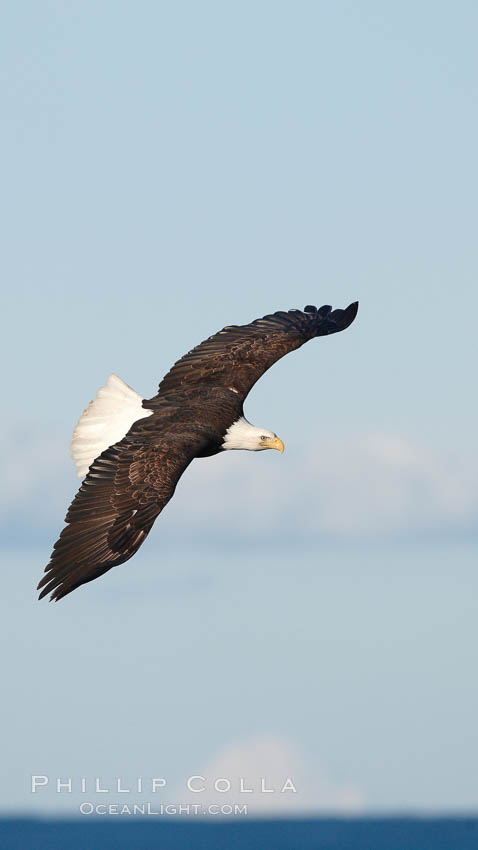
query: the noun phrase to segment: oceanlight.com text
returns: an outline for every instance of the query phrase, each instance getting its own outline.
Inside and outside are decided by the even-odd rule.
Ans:
[[[149,802],[134,804],[96,804],[84,801],[78,808],[82,815],[118,816],[116,815],[131,816],[188,816],[217,815],[222,816],[247,815],[247,805],[233,804],[211,804],[207,805],[193,804],[163,804],[155,805]]]

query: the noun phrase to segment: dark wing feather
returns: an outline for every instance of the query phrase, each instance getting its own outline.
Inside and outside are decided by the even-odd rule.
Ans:
[[[168,445],[163,441],[158,445],[132,443],[131,438],[127,438],[106,450],[93,463],[68,511],[66,518],[67,523],[54,547],[50,562],[45,569],[45,575],[38,585],[42,590],[40,598],[51,592],[51,599],[58,600],[79,586],[100,576],[111,568],[120,565],[132,557],[144,541],[158,515],[173,495],[177,482],[194,455],[193,451],[177,445],[174,440]]]
[[[316,336],[327,335],[343,330],[351,324],[357,314],[358,302],[354,302],[345,309],[333,309],[326,305],[318,309],[309,305],[302,311],[277,312],[242,326],[228,326],[203,342],[179,360],[165,376],[159,386],[159,398],[171,392],[193,389],[206,385],[233,387],[244,400],[254,384],[277,360]]]

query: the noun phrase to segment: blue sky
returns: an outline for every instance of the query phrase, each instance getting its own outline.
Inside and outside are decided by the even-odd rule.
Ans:
[[[88,3],[19,3],[3,8],[0,35],[2,110],[2,241],[4,398],[2,519],[7,693],[5,727],[10,779],[1,793],[5,808],[75,811],[76,798],[28,794],[29,773],[104,776],[168,774],[172,799],[192,771],[296,772],[302,790],[290,805],[309,810],[471,809],[478,805],[475,734],[478,691],[473,675],[477,637],[476,520],[478,505],[477,407],[475,385],[477,134],[476,6],[472,3]],[[349,332],[312,343],[275,366],[254,389],[246,404],[247,418],[280,434],[287,453],[238,454],[193,464],[135,561],[82,589],[57,606],[38,605],[33,592],[78,482],[67,449],[79,413],[113,370],[146,397],[152,395],[163,373],[191,346],[226,324],[239,324],[274,310],[325,302],[342,307],[358,297],[361,312]]]

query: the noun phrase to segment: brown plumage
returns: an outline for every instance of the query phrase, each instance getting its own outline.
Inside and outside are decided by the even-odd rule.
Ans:
[[[41,598],[51,592],[51,599],[58,600],[82,584],[92,580],[129,559],[141,546],[158,515],[173,495],[179,478],[194,458],[206,457],[221,451],[226,431],[243,416],[243,402],[252,387],[265,371],[279,359],[314,337],[338,332],[349,326],[357,314],[358,302],[343,310],[308,306],[302,311],[277,312],[244,326],[229,326],[210,337],[179,360],[161,381],[157,395],[143,402],[143,407],[154,412],[149,417],[137,420],[122,440],[109,447],[94,460],[66,516],[66,525],[54,547],[50,561],[38,586]]]

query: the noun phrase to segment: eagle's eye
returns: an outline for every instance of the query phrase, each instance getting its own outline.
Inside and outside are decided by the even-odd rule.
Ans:
[[[261,435],[260,439],[263,441],[269,438],[265,435]]]

